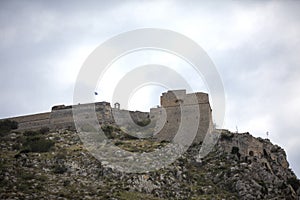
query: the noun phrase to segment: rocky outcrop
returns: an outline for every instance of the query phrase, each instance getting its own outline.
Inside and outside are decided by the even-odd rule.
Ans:
[[[300,182],[288,166],[284,150],[267,140],[256,138],[247,133],[239,134],[222,131],[220,139],[214,149],[205,157],[200,160],[196,159],[202,144],[195,144],[189,148],[187,152],[169,166],[156,171],[145,173],[123,173],[107,167],[90,155],[81,142],[76,132],[65,130],[60,130],[47,133],[31,132],[11,132],[2,136],[0,144],[1,148],[0,163],[0,199],[139,199],[246,199],[299,199],[300,194]],[[167,144],[143,139],[113,138],[108,140],[123,149],[132,152],[151,151],[156,148],[160,148]],[[31,141],[31,145],[39,145],[39,141],[50,141],[54,143],[52,147],[41,152],[28,149],[24,151],[27,141]],[[109,130],[117,131],[119,136],[123,132],[118,128]],[[44,138],[43,140],[36,138]]]
[[[226,158],[237,164],[231,167],[227,174],[223,174],[216,177],[215,181],[221,180],[227,182],[232,182],[231,186],[238,193],[240,198],[245,199],[271,199],[275,198],[282,199],[299,199],[299,181],[293,172],[289,169],[289,165],[287,160],[285,151],[277,145],[273,145],[268,139],[256,138],[248,133],[237,134],[226,131],[221,133],[221,136],[217,146],[218,152],[226,152],[227,154]]]

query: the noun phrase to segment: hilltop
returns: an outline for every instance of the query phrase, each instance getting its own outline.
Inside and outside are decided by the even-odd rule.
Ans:
[[[206,157],[199,161],[196,156],[202,144],[195,144],[189,148],[187,152],[172,164],[160,170],[146,173],[123,173],[105,166],[97,160],[85,149],[76,132],[71,130],[63,129],[56,131],[50,131],[45,128],[41,130],[33,131],[17,132],[13,130],[1,135],[0,186],[0,199],[7,199],[298,199],[300,194],[300,182],[289,167],[284,150],[278,146],[265,139],[255,138],[248,133],[233,133],[226,131],[222,131],[220,139],[216,146]],[[134,152],[149,151],[166,145],[166,141],[160,142],[143,139],[135,139],[127,136],[117,127],[112,126],[104,129],[106,134],[114,144],[123,149]],[[247,155],[243,153],[248,146],[257,146],[256,150]],[[239,148],[235,146],[236,142],[247,143],[247,147],[242,145]]]

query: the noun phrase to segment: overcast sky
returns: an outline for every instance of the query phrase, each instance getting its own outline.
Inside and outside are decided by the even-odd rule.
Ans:
[[[124,32],[140,28],[157,28],[168,29],[183,34],[196,42],[204,49],[215,64],[223,81],[226,98],[226,115],[224,127],[234,131],[238,128],[240,132],[248,131],[253,135],[265,138],[267,130],[272,142],[281,146],[287,151],[289,161],[293,170],[300,176],[300,135],[298,125],[300,118],[300,78],[300,1],[214,1],[210,2],[186,1],[87,1],[83,5],[82,1],[0,1],[0,89],[1,93],[0,104],[0,118],[49,111],[54,104],[72,104],[74,84],[81,66],[89,54],[99,45],[111,37]],[[170,55],[155,53],[149,51],[119,60],[98,86],[100,93],[96,100],[111,101],[111,95],[104,91],[112,91],[120,78],[133,66],[155,62],[173,66],[192,82],[193,89],[207,91],[202,81],[196,79],[185,64]],[[142,109],[159,104],[159,95],[165,89],[160,86],[148,86],[136,91],[129,102],[129,109]]]

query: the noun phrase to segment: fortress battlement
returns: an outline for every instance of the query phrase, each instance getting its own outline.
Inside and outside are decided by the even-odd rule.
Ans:
[[[18,131],[33,130],[37,130],[43,127],[47,127],[51,130],[64,129],[75,129],[72,106],[81,106],[83,107],[93,105],[95,108],[96,115],[100,125],[105,124],[113,124],[117,125],[114,117],[118,117],[118,121],[129,122],[128,116],[130,116],[134,122],[151,120],[156,121],[165,117],[165,123],[158,124],[160,127],[160,131],[154,137],[158,140],[163,141],[161,140],[171,141],[176,134],[182,119],[181,107],[187,108],[186,111],[187,121],[191,121],[196,118],[199,120],[199,124],[195,142],[201,142],[205,136],[212,128],[212,117],[208,94],[200,92],[188,94],[187,95],[186,90],[171,90],[161,94],[160,98],[161,106],[157,108],[151,108],[149,112],[129,111],[130,115],[126,115],[127,110],[121,110],[118,103],[115,103],[114,109],[109,102],[100,102],[77,105],[57,105],[52,107],[51,112],[10,118],[8,119],[18,122]],[[193,105],[197,105],[197,109],[194,109]]]
[[[165,93],[162,93],[162,95],[160,98],[161,106],[165,107],[180,106],[180,104],[188,105],[199,104],[209,104],[209,98],[207,93],[198,92],[196,93],[186,93],[186,90],[171,90]]]

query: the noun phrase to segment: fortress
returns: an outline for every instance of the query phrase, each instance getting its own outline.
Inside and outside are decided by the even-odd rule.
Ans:
[[[199,92],[195,93],[187,94],[185,90],[172,90],[162,94],[160,101],[161,105],[156,108],[151,108],[150,112],[130,111],[120,109],[120,104],[115,103],[113,109],[109,102],[98,102],[94,103],[95,107],[95,111],[100,125],[105,124],[110,124],[114,125],[125,124],[131,120],[138,124],[139,122],[156,121],[157,123],[155,129],[158,133],[153,136],[156,140],[163,141],[171,141],[176,134],[182,120],[189,122],[196,120],[200,123],[197,127],[197,134],[194,140],[195,144],[202,141],[207,133],[211,131],[213,127],[212,118],[212,111],[209,102],[208,94]],[[72,106],[59,105],[53,106],[51,112],[11,118],[8,118],[19,123],[18,131],[33,130],[37,130],[43,127],[47,127],[52,130],[63,129],[75,129],[73,117]],[[78,106],[87,106],[93,104],[89,104],[75,105]],[[184,119],[181,117],[185,114],[186,118]]]
[[[50,185],[52,191],[70,191],[74,193],[73,187],[79,185],[80,194],[71,198],[79,198],[88,193],[82,193],[82,185],[88,185],[85,191],[92,191],[93,199],[102,195],[113,194],[123,190],[127,192],[129,187],[136,195],[137,191],[155,194],[151,191],[168,191],[162,198],[170,198],[170,188],[175,189],[171,192],[180,191],[174,198],[179,199],[187,199],[187,194],[195,191],[188,188],[196,188],[195,197],[204,197],[196,195],[205,194],[205,198],[216,197],[227,198],[227,196],[208,196],[204,192],[207,188],[206,183],[211,189],[208,194],[223,190],[227,193],[235,191],[233,198],[228,199],[277,199],[300,199],[300,182],[289,167],[285,151],[277,145],[273,145],[268,139],[256,138],[248,133],[233,133],[227,130],[214,128],[208,94],[199,92],[190,94],[183,90],[173,90],[163,93],[160,97],[160,106],[153,108],[148,112],[131,111],[120,109],[120,104],[115,102],[113,106],[107,102],[100,102],[70,106],[61,105],[53,106],[51,112],[11,118],[9,119],[18,122],[18,133],[13,130],[4,136],[1,144],[2,152],[2,169],[6,170],[2,179],[11,183],[2,190],[6,192],[4,199],[19,193],[18,185],[35,183],[47,186],[47,190],[41,190],[41,197],[48,193]],[[99,164],[96,159],[87,154],[88,146],[84,147],[78,137],[75,127],[74,119],[78,120],[89,129],[85,131],[76,123],[79,133],[87,134],[91,133],[96,135],[99,133],[91,131],[88,117],[93,115],[93,123],[104,125],[109,129],[114,131],[115,127],[120,127],[114,132],[120,136],[123,132],[126,137],[112,137],[104,143],[113,144],[118,147],[112,150],[100,144],[100,154],[110,157]],[[181,152],[182,146],[188,144],[188,150],[182,154],[179,160],[164,168],[153,173],[148,171],[151,167],[161,163],[169,157],[178,155],[177,147]],[[35,138],[33,144],[44,145],[44,138],[56,144],[54,148],[41,154],[23,145]],[[131,168],[139,166],[147,171],[146,173],[115,173],[119,168],[107,161],[116,161],[122,163]],[[36,137],[21,133],[26,130],[38,130],[47,126],[51,131],[44,135],[40,134]],[[32,174],[28,183],[24,178],[19,178],[21,173]],[[58,180],[70,180],[70,186],[63,184]],[[149,138],[149,140],[136,140],[126,134],[140,138]],[[99,192],[98,185],[104,185],[104,193]],[[172,141],[175,143],[165,145],[160,141]],[[27,190],[27,186],[25,192],[40,191],[40,189]],[[37,174],[41,174],[45,177],[40,181]],[[13,185],[17,186],[15,191],[11,193]],[[86,112],[95,109],[95,113]],[[118,190],[106,190],[110,187]],[[66,194],[70,197],[68,193],[60,193],[56,195]],[[102,140],[91,140],[96,143]]]

